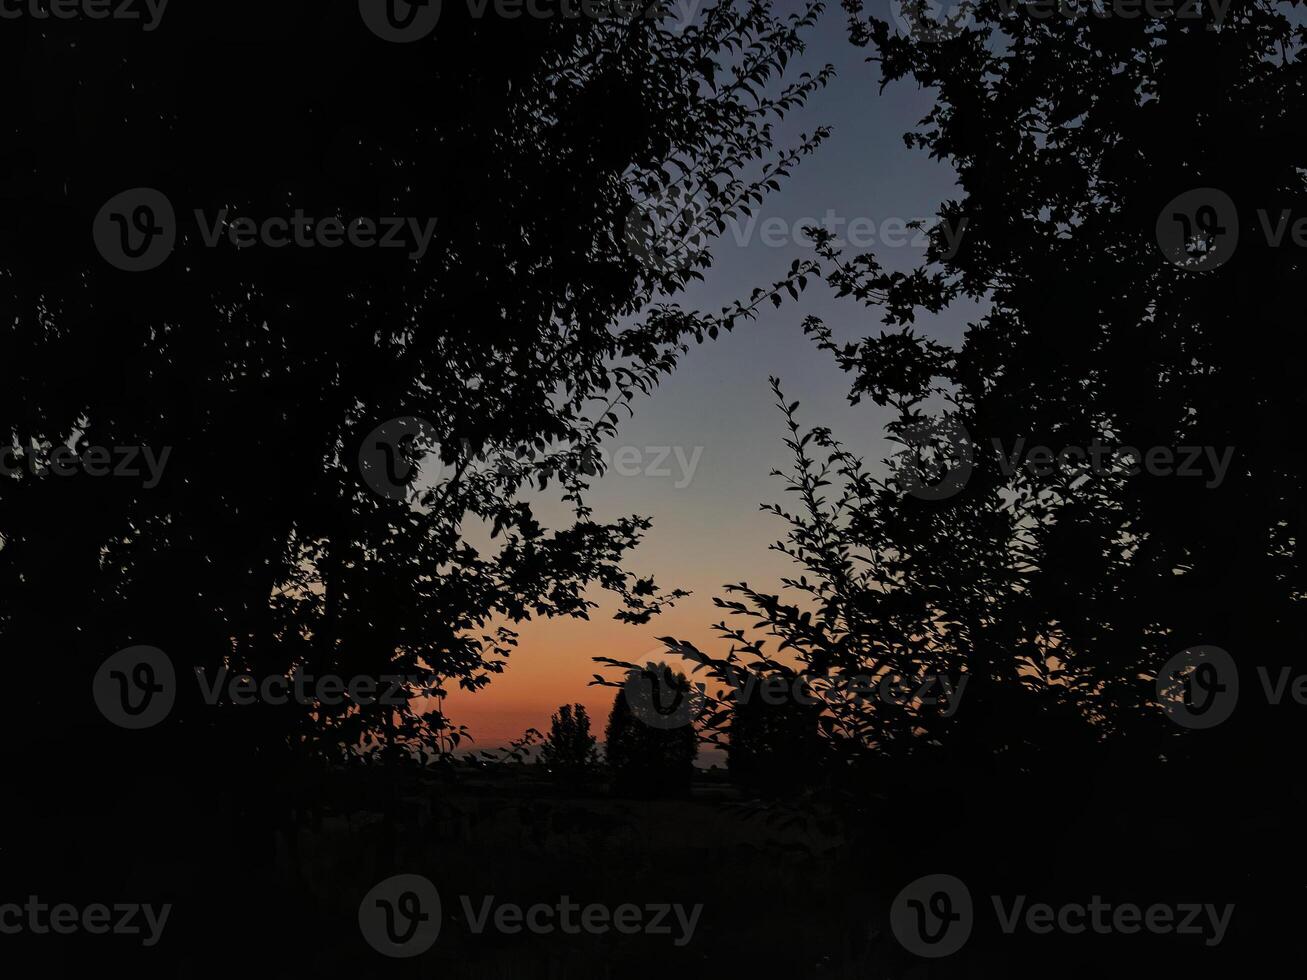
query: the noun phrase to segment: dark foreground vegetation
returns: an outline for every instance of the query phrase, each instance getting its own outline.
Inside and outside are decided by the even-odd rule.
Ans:
[[[11,975],[540,977],[694,975],[948,977],[1254,974],[1301,956],[1303,647],[1307,626],[1304,280],[1306,33],[1296,3],[1242,0],[1161,18],[980,0],[945,26],[912,1],[884,14],[845,0],[849,40],[875,58],[885,85],[928,88],[932,106],[905,139],[958,174],[921,267],[906,274],[817,233],[813,257],[711,313],[675,302],[711,265],[711,238],[758,207],[829,135],[821,126],[782,140],[778,125],[825,87],[831,71],[803,58],[822,3],[719,2],[679,25],[665,2],[604,16],[507,19],[446,2],[436,31],[396,39],[435,8],[387,6],[298,1],[175,7],[162,25],[7,16],[0,28],[4,144],[0,148],[0,646],[9,694],[0,710],[0,927],[10,930],[25,902],[169,904],[161,938],[29,928],[0,934]],[[764,305],[784,309],[846,375],[848,396],[888,411],[893,460],[860,460],[776,378],[779,432],[793,456],[775,513],[795,577],[726,588],[717,648],[666,636],[667,670],[605,658],[597,683],[620,687],[600,771],[577,713],[559,713],[546,766],[455,762],[465,732],[435,706],[453,684],[477,692],[507,668],[526,620],[592,615],[601,589],[623,622],[643,627],[684,593],[629,568],[649,518],[598,519],[587,502],[601,445],[695,346],[747,325]],[[609,933],[474,931],[458,896],[703,908],[694,941]],[[1161,908],[1143,929],[1135,912],[1088,929],[1075,916],[1003,926],[1015,902],[1061,908]],[[949,681],[959,698],[846,697],[847,678]],[[261,687],[304,672],[375,685],[287,699]],[[852,333],[797,309],[814,287],[845,297]],[[391,937],[441,925],[441,939],[407,960],[375,938],[381,920]],[[1193,906],[1235,910],[1219,936],[1170,928]],[[415,235],[405,249],[357,247],[361,220]],[[968,329],[956,347],[930,339],[922,321],[961,309]],[[730,747],[727,775],[692,771],[698,739]],[[398,874],[436,884],[440,915],[411,887],[371,894]],[[773,704],[731,694],[777,678],[790,695]],[[532,494],[569,506],[560,527],[544,526]],[[270,238],[307,214],[317,240]]]

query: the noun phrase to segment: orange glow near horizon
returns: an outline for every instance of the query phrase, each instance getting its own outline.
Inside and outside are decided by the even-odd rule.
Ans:
[[[621,680],[620,672],[591,660],[595,655],[641,663],[669,659],[666,649],[656,638],[672,635],[700,646],[711,642],[709,626],[720,618],[720,611],[712,608],[710,596],[695,594],[642,626],[631,626],[611,619],[611,606],[595,611],[591,620],[562,619],[534,620],[517,627],[521,637],[502,674],[493,677],[487,688],[475,693],[450,686],[443,708],[453,725],[466,725],[475,739],[470,750],[498,748],[521,736],[528,727],[547,732],[551,715],[563,704],[583,704],[590,716],[592,733],[601,739],[617,690],[592,683],[595,673],[612,680]]]

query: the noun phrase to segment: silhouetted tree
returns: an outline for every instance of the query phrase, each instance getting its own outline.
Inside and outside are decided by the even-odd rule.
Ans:
[[[725,728],[728,772],[733,781],[751,791],[766,796],[788,796],[819,782],[825,768],[824,746],[818,730],[820,703],[806,683],[797,678],[776,674],[766,678],[755,676],[751,686],[737,688],[731,700],[731,716]]]
[[[574,782],[594,769],[598,762],[597,739],[590,733],[590,720],[583,704],[570,705],[564,704],[551,717],[551,727],[541,746],[541,761],[550,768],[551,773],[566,781]]]
[[[708,318],[650,302],[699,277],[709,258],[700,230],[753,203],[821,134],[774,153],[767,118],[800,105],[826,76],[806,76],[765,96],[813,16],[772,17],[763,4],[717,6],[689,30],[675,32],[659,18],[468,19],[466,10],[447,10],[429,44],[384,44],[349,11],[295,3],[257,11],[258,31],[194,10],[172,10],[166,45],[136,33],[104,32],[93,49],[110,74],[31,19],[4,33],[8,71],[23,66],[36,97],[8,105],[11,212],[3,233],[3,361],[25,372],[4,396],[7,437],[21,462],[58,443],[172,449],[158,487],[127,479],[34,477],[26,467],[0,487],[0,627],[8,645],[66,650],[60,670],[88,680],[105,654],[136,641],[163,647],[181,674],[247,670],[259,677],[295,670],[430,678],[405,688],[419,702],[449,680],[477,689],[500,669],[515,640],[510,624],[535,615],[578,615],[592,607],[581,592],[592,581],[618,593],[627,620],[643,621],[669,598],[618,565],[648,525],[641,517],[596,524],[583,500],[598,442],[613,433],[619,408],[673,367],[689,341],[732,327],[773,291]],[[206,712],[187,683],[174,715],[238,730],[254,745],[281,738],[346,756],[370,739],[427,746],[445,720],[407,705]],[[257,220],[298,210],[310,216],[399,215],[434,221],[435,234],[421,256],[387,250],[210,245],[197,223]],[[176,211],[176,247],[157,269],[126,273],[95,253],[90,229],[102,205],[121,189],[157,187]],[[356,459],[377,424],[403,416],[427,421],[400,453],[442,467],[439,476],[389,499],[361,481]],[[681,251],[660,263],[631,243],[632,213],[683,186],[695,193],[664,236]],[[303,79],[284,52],[288,39],[315,37],[358,71]],[[521,490],[550,487],[575,506],[575,526],[552,532],[539,525]],[[181,65],[226,62],[252,58],[269,70],[226,75],[220,87]],[[13,729],[31,738],[54,707],[35,691]],[[81,103],[72,126],[61,85],[84,88],[103,112]],[[242,138],[213,139],[214,120],[231,119],[237,105]],[[484,525],[499,548],[472,545],[462,530]],[[90,164],[104,146],[114,147],[111,165]]]
[[[889,468],[867,467],[822,426],[803,430],[775,384],[788,425],[796,509],[770,508],[790,528],[779,548],[803,569],[780,596],[739,584],[720,606],[752,622],[810,670],[967,678],[956,715],[920,702],[825,700],[820,729],[848,759],[843,785],[866,803],[885,795],[862,851],[905,881],[939,864],[905,841],[947,839],[957,873],[988,888],[1039,885],[1064,893],[1106,882],[1172,897],[1204,886],[1247,903],[1262,930],[1293,931],[1285,909],[1302,863],[1267,861],[1255,820],[1288,829],[1302,808],[1281,777],[1296,768],[1301,719],[1257,697],[1211,731],[1174,726],[1161,711],[1156,680],[1174,653],[1201,643],[1230,650],[1247,683],[1261,670],[1277,675],[1301,662],[1305,460],[1295,428],[1306,409],[1303,360],[1282,330],[1298,318],[1304,251],[1271,243],[1274,229],[1302,214],[1306,148],[1301,132],[1303,27],[1289,4],[1251,0],[1174,17],[1098,15],[1086,4],[967,3],[950,29],[930,28],[925,4],[894,24],[847,0],[854,42],[873,46],[886,83],[908,78],[937,92],[935,105],[907,139],[957,170],[960,199],[943,202],[924,265],[908,274],[884,269],[873,254],[847,255],[818,234],[826,278],[836,291],[876,310],[882,332],[848,343],[814,317],[804,327],[852,378],[850,397],[890,409],[889,437],[904,447]],[[1024,447],[1092,447],[1096,444],[1229,454],[1229,470],[1152,475],[1137,465],[1093,465],[1086,453],[1056,462],[1011,457]],[[1175,819],[1220,846],[1197,868],[1157,857],[1151,828]],[[916,333],[916,318],[957,307],[970,321],[960,346],[950,347]],[[1027,850],[1018,829],[1036,823],[1069,844],[1054,864]],[[721,677],[734,667],[675,641],[671,647]],[[748,651],[751,630],[717,628]],[[1074,954],[1088,970],[1112,961]],[[1174,950],[1158,951],[1156,963],[1174,967]],[[1063,954],[1051,943],[1038,962]]]
[[[626,689],[616,694],[605,731],[605,762],[611,774],[613,792],[619,795],[646,798],[688,796],[693,772],[693,764],[698,752],[698,741],[693,721],[661,723],[654,715],[652,725],[643,720],[633,709]],[[671,676],[672,689],[684,694],[690,691],[690,684],[683,674]],[[658,680],[665,676],[660,670]]]
[[[450,683],[477,690],[501,670],[516,641],[513,625],[536,616],[586,616],[592,583],[616,595],[622,620],[642,623],[675,596],[623,567],[649,522],[635,516],[599,523],[585,502],[596,453],[632,400],[673,369],[690,344],[751,319],[757,306],[798,283],[806,267],[712,316],[667,304],[711,262],[705,232],[750,209],[825,135],[820,130],[779,148],[772,126],[823,84],[829,72],[782,77],[819,8],[774,15],[764,3],[718,3],[682,31],[657,3],[642,17],[477,17],[471,8],[447,3],[431,36],[407,45],[381,40],[361,20],[359,3],[174,5],[156,32],[125,22],[5,19],[0,64],[8,88],[0,162],[6,218],[0,225],[0,361],[11,375],[0,396],[6,476],[0,479],[0,646],[25,658],[14,676],[39,677],[0,719],[14,802],[7,816],[51,843],[24,849],[52,860],[78,831],[42,820],[45,811],[97,823],[86,802],[134,798],[151,817],[121,826],[121,852],[186,851],[198,835],[264,858],[295,756],[402,764],[429,759],[450,723],[428,705]],[[162,648],[176,669],[178,700],[164,723],[143,732],[112,729],[93,707],[90,681],[109,653],[139,643]],[[399,676],[400,698],[207,706],[192,681],[194,674]],[[39,461],[61,447],[148,447],[167,463],[157,479],[41,474]],[[367,218],[379,242],[393,216],[409,248],[354,247],[340,227]],[[575,519],[557,530],[541,526],[528,491],[564,500]],[[205,829],[176,808],[185,794],[231,796],[233,812],[197,803]],[[43,779],[49,758],[86,760],[86,781]],[[335,239],[330,245],[280,247],[293,220]],[[379,435],[393,419],[418,419],[384,445]],[[389,453],[368,472],[360,454]]]

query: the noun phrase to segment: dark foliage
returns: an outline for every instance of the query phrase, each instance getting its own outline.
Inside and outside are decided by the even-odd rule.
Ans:
[[[597,522],[585,501],[598,445],[695,343],[745,322],[804,271],[714,314],[687,312],[669,301],[711,263],[704,231],[754,206],[825,133],[777,147],[771,128],[829,76],[788,71],[815,9],[773,15],[763,3],[719,3],[683,31],[654,3],[642,17],[475,17],[470,6],[446,3],[437,30],[419,43],[389,44],[364,26],[357,1],[175,5],[155,31],[133,22],[5,16],[0,63],[7,91],[0,162],[0,361],[7,373],[0,408],[10,478],[0,479],[0,641],[15,691],[0,726],[10,796],[3,837],[29,842],[9,872],[16,889],[41,879],[95,884],[129,877],[206,883],[193,917],[241,906],[269,865],[325,764],[419,765],[445,755],[464,734],[434,706],[448,684],[476,691],[503,669],[522,620],[590,614],[596,585],[617,598],[620,620],[642,624],[677,596],[625,567],[650,522],[639,516]],[[163,650],[177,676],[176,702],[164,722],[137,732],[111,726],[92,700],[92,679],[110,654],[139,644]],[[171,205],[174,248],[154,269],[124,271],[91,233],[107,204],[136,188],[154,188]],[[255,684],[296,675],[399,678],[398,701],[360,697],[205,702],[204,683],[248,673]],[[168,458],[158,480],[43,471],[64,444],[78,455],[122,446]],[[229,236],[300,215],[338,236],[333,247],[240,246]],[[432,232],[419,249],[341,245],[339,226],[393,217]],[[426,467],[380,492],[359,459],[394,419],[423,420],[392,448],[391,470]],[[168,215],[132,208],[103,222],[157,242]],[[572,506],[570,525],[542,527],[531,502],[543,493]],[[672,199],[690,202],[643,239],[630,233]],[[155,876],[140,865],[159,853],[183,855],[176,875]],[[117,843],[111,851],[77,844],[90,826]],[[393,789],[384,809],[391,829],[401,802]],[[379,843],[382,864],[394,859],[394,834]]]
[[[597,738],[590,733],[590,718],[582,704],[570,705],[564,704],[552,715],[550,730],[541,745],[540,756],[542,763],[548,767],[551,773],[566,781],[575,782],[596,769],[598,761]]]
[[[612,791],[619,796],[642,798],[684,797],[689,794],[694,761],[698,751],[698,740],[693,724],[663,728],[649,725],[634,714],[625,691],[616,694],[605,732],[605,761],[612,780]],[[687,693],[691,685],[682,673],[671,678],[674,689]],[[665,665],[659,665],[659,677],[665,670]]]

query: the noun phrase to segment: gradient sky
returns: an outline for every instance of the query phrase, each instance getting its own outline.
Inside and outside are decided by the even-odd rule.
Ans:
[[[499,747],[531,726],[546,731],[551,712],[564,701],[586,704],[600,737],[615,691],[587,685],[599,668],[590,658],[598,654],[638,662],[663,656],[655,637],[671,635],[720,652],[710,626],[722,618],[711,602],[723,584],[742,581],[772,592],[794,566],[767,547],[786,531],[780,521],[759,511],[759,503],[781,500],[784,485],[769,472],[789,465],[782,424],[766,379],[780,377],[789,401],[799,400],[801,423],[827,425],[848,447],[874,461],[885,456],[884,413],[872,404],[847,405],[848,377],[800,331],[804,315],[819,315],[843,338],[879,332],[878,315],[846,299],[837,301],[821,282],[811,282],[799,301],[766,308],[757,320],[691,351],[674,374],[636,408],[609,449],[611,461],[620,447],[679,447],[686,461],[702,446],[691,480],[673,455],[662,464],[671,475],[624,475],[611,466],[590,497],[599,521],[633,513],[651,516],[655,526],[627,564],[634,572],[655,574],[662,589],[678,587],[695,593],[643,627],[612,621],[613,604],[604,600],[590,621],[536,621],[520,626],[521,642],[505,673],[478,694],[452,693],[444,705],[454,723],[469,726],[479,748]],[[833,136],[763,203],[753,230],[728,228],[713,246],[714,266],[681,304],[714,310],[782,276],[795,258],[812,254],[790,234],[763,235],[763,221],[780,217],[789,229],[802,219],[820,222],[831,210],[840,220],[869,219],[876,230],[874,250],[888,268],[913,269],[923,254],[910,241],[892,246],[880,243],[883,222],[931,217],[941,201],[958,194],[951,169],[904,145],[902,137],[930,109],[932,94],[902,82],[878,94],[879,68],[846,40],[844,15],[837,4],[823,14],[801,67],[811,71],[831,62],[838,74],[804,111],[786,120],[783,132],[792,135],[829,124]],[[968,310],[955,309],[938,318],[919,319],[919,329],[947,343],[959,340]],[[640,464],[629,450],[627,472],[650,468],[657,454],[643,453]],[[541,506],[540,515],[560,527],[567,519],[563,508]]]

